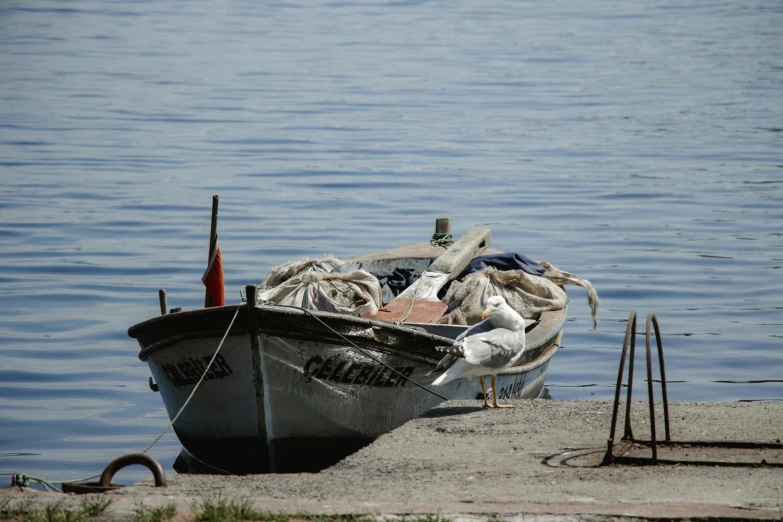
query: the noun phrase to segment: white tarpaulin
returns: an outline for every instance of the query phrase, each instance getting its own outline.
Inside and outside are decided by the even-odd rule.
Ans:
[[[279,304],[295,306],[306,309],[356,315],[364,317],[374,317],[381,306],[381,287],[379,281],[366,271],[356,269],[358,265],[344,262],[338,259],[328,258],[324,259],[289,262],[274,268],[265,280],[259,297],[260,301],[271,301]]]

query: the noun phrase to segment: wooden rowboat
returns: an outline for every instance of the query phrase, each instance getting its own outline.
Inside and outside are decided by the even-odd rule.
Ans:
[[[439,388],[428,386],[436,376],[428,375],[443,355],[435,347],[447,345],[468,327],[426,323],[403,323],[266,304],[238,304],[161,315],[132,326],[128,332],[142,347],[138,357],[148,364],[170,418],[174,418],[205,371],[225,333],[225,341],[195,395],[173,425],[184,450],[175,467],[178,471],[225,471],[237,474],[321,469],[447,399],[477,399],[481,392],[478,380],[459,379]],[[549,364],[559,347],[566,316],[566,309],[542,313],[529,325],[524,356],[518,365],[497,375],[497,398],[535,398],[542,393]],[[368,255],[357,260],[375,268],[408,267],[423,269],[444,249],[424,243]]]

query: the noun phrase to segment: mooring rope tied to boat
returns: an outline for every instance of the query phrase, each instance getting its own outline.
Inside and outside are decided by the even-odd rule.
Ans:
[[[197,457],[183,446],[182,451],[187,452],[188,457],[196,461],[204,466],[220,472],[226,475],[235,475],[228,471],[218,467],[214,465],[204,461]]]
[[[414,385],[443,400],[448,400],[447,398],[439,394],[420,384],[414,380],[380,360],[361,348],[357,345],[335,330],[315,315],[309,310],[303,308],[290,305],[281,305],[270,301],[266,301],[262,303],[266,305],[301,310],[313,318],[339,337],[366,357],[385,367]]]
[[[41,478],[31,475],[21,473],[12,475],[12,485],[23,487],[29,487],[30,482],[37,482],[48,492],[57,492],[62,493],[62,490],[58,488],[51,483]]]
[[[173,425],[187,406],[193,397],[209,371],[225,341],[238,315],[241,306],[238,306],[236,311],[216,350],[201,376],[188,397],[182,406],[174,417],[160,435],[140,453],[144,454],[156,444]]]
[[[144,454],[154,446],[168,431],[173,425],[187,406],[207,374],[215,360],[238,315],[241,306],[238,306],[236,311],[230,323],[217,348],[201,377],[180,409],[161,434],[154,439],[140,454]],[[27,487],[31,481],[40,483],[48,492],[51,487],[53,491],[62,492],[61,490],[55,487],[52,483],[40,478],[22,473],[13,475],[14,479],[12,482],[16,485]],[[76,480],[60,481],[54,481],[54,483],[60,482],[62,483],[67,482],[74,483],[83,482],[100,477],[102,475],[96,475]],[[230,476],[231,473],[196,459],[205,464]]]
[[[238,306],[230,323],[207,366],[188,397],[177,413],[162,432],[140,453],[144,454],[152,448],[168,431],[178,419],[189,403],[210,370],[228,335],[242,307]],[[444,400],[449,399],[425,387],[367,352],[328,325],[310,311],[303,308],[287,305],[281,305],[271,302],[264,302],[263,304],[296,309],[303,311],[365,356],[390,370],[416,386]],[[28,486],[30,481],[39,482],[47,491],[51,490],[61,492],[52,483],[40,478],[24,474],[14,474],[14,477],[20,477],[14,484]],[[84,482],[101,476],[96,475],[86,478],[67,481],[54,481],[57,482]],[[200,462],[229,475],[232,473],[195,458]]]
[[[451,233],[447,232],[443,233],[435,232],[430,240],[430,244],[434,246],[439,246],[445,248],[449,246],[454,243]]]

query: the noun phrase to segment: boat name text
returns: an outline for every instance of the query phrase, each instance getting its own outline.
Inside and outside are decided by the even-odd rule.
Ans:
[[[334,359],[329,358],[325,359],[319,356],[314,356],[305,363],[302,373],[308,378],[308,382],[313,379],[326,380],[344,384],[384,387],[405,386],[407,379],[414,371],[414,367],[410,366],[404,367],[394,367],[397,373],[380,364],[356,364],[346,360],[342,360],[338,357]]]
[[[174,363],[164,363],[159,366],[171,383],[178,387],[196,384],[204,373],[212,357],[211,354],[203,357],[190,357],[184,358]],[[213,364],[203,379],[206,381],[217,379],[222,379],[230,375],[234,372],[221,354],[218,353]]]
[[[498,399],[520,398],[525,382],[525,378],[521,376],[516,378],[514,382],[503,387],[498,390]]]

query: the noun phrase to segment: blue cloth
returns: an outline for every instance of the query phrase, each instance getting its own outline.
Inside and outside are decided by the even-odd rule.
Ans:
[[[391,301],[420,277],[421,273],[412,268],[402,268],[398,267],[391,271],[374,271],[370,273],[379,280],[382,292],[382,303],[384,305]]]
[[[476,272],[488,267],[493,267],[501,271],[512,270],[522,270],[531,275],[541,276],[545,273],[546,269],[536,261],[529,257],[512,252],[508,253],[480,256],[473,259],[466,269],[456,278],[460,280],[471,273]]]

